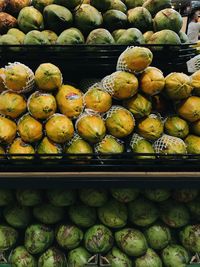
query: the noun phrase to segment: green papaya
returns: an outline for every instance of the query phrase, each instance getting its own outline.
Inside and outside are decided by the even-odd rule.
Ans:
[[[144,33],[143,36],[145,40],[145,44],[146,43],[150,40],[151,36],[155,33],[152,31],[148,31]]]
[[[57,44],[64,45],[71,44],[69,45],[78,44],[84,44],[85,41],[84,38],[83,34],[76,28],[70,28],[62,32],[59,36],[57,40]]]
[[[50,43],[48,39],[43,33],[36,30],[33,30],[26,34],[25,38],[24,39],[24,44],[27,45],[46,45],[50,44]]]
[[[65,7],[71,10],[72,10],[76,7],[80,5],[82,2],[82,0],[54,0],[54,4],[57,4]]]
[[[18,43],[23,44],[25,36],[25,34],[21,31],[19,29],[13,28],[11,29],[6,33],[13,36],[17,38],[16,39],[20,42]]]
[[[52,0],[32,0],[32,4],[35,8],[41,12],[43,12],[44,8],[49,5],[54,3],[56,1]]]
[[[114,0],[90,0],[90,4],[94,7],[100,11],[104,12],[108,10],[111,5],[113,1]]]
[[[145,42],[143,35],[142,35],[141,31],[135,28],[131,28],[127,30],[122,34],[122,35],[117,41],[116,43],[122,45],[135,45],[144,44]]]
[[[111,31],[113,31],[117,29],[121,29],[126,28],[127,24],[127,15],[122,12],[118,10],[109,10],[103,15],[103,19],[105,27],[106,28]]]
[[[136,7],[141,6],[144,4],[145,0],[124,0],[125,3],[128,9],[131,9]]]
[[[5,34],[1,36],[0,37],[0,45],[20,45],[20,43],[15,36],[9,35],[10,34]],[[9,50],[15,51],[19,51],[20,48],[18,47],[12,47],[8,49],[11,49]]]
[[[121,37],[124,32],[126,32],[126,29],[118,29],[114,31],[113,30],[112,35],[113,37],[116,42],[120,37]]]
[[[108,10],[112,9],[114,10],[118,10],[126,14],[127,10],[127,8],[125,4],[120,0],[113,0],[110,4],[109,8],[108,9]]]
[[[55,44],[58,38],[57,34],[54,32],[50,30],[46,30],[42,31],[42,34],[48,39],[50,44]]]
[[[91,31],[87,38],[86,43],[90,45],[99,44],[111,44],[115,43],[114,39],[109,31],[105,29],[101,28],[97,29],[96,29],[92,31]]]
[[[181,31],[178,33],[178,34],[181,41],[181,43],[189,43],[189,40],[187,34]]]
[[[48,5],[50,6],[45,7],[43,13],[45,26],[47,30],[48,29],[51,30],[58,34],[59,34],[64,30],[71,27],[73,23],[73,18],[72,14],[68,8],[58,5],[54,4]]]
[[[146,0],[143,5],[143,7],[144,7],[150,12],[153,17],[155,16],[157,12],[166,8],[171,8],[171,0]]]

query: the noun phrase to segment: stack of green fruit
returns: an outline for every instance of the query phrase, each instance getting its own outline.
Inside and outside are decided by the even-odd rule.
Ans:
[[[200,206],[198,189],[184,189],[172,191],[167,189],[147,189],[140,191],[135,188],[90,189],[76,190],[53,189],[45,192],[29,189],[12,191],[1,189],[0,194],[1,217],[0,232],[0,251],[8,255],[7,260],[14,267],[84,267],[92,256],[99,253],[107,258],[110,263],[111,267],[163,267],[185,267],[196,253],[200,253]]]
[[[0,86],[1,90],[0,99],[0,147],[1,159],[7,151],[12,159],[33,159],[35,153],[45,160],[50,157],[58,160],[62,157],[61,153],[72,154],[64,156],[73,159],[83,159],[77,154],[91,154],[95,152],[103,157],[107,154],[122,154],[128,146],[132,152],[136,153],[136,157],[141,158],[138,153],[144,153],[148,154],[142,157],[155,158],[154,153],[165,154],[200,154],[200,71],[195,72],[191,77],[183,73],[172,73],[164,77],[162,71],[150,65],[153,57],[152,53],[148,48],[140,47],[129,47],[120,55],[117,65],[117,71],[105,77],[100,81],[87,87],[85,93],[71,85],[64,85],[62,74],[58,67],[49,63],[44,63],[39,66],[34,73],[26,66],[20,63],[9,64],[0,70]],[[91,159],[92,155],[88,155],[87,159]],[[28,154],[19,156],[14,154]],[[46,154],[55,154],[53,157]]]
[[[144,44],[179,44],[188,42],[187,35],[181,31],[183,22],[180,14],[172,8],[170,0],[100,0],[92,0],[88,1],[76,0],[32,0],[32,4],[30,0],[11,0],[0,5],[0,10],[5,11],[0,13],[0,34],[3,34],[0,39],[0,44],[33,44],[35,45],[44,44],[48,45],[53,44],[65,45],[74,44],[86,44],[90,45],[103,44],[117,44],[121,45]]]

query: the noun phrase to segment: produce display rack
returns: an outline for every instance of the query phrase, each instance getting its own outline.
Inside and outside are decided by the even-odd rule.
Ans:
[[[55,154],[44,160],[37,155],[31,160],[18,159],[13,160],[10,156],[0,159],[0,185],[6,187],[34,187],[46,188],[65,185],[73,187],[94,186],[109,186],[114,184],[117,186],[124,186],[132,184],[139,186],[158,186],[170,186],[173,182],[173,187],[186,186],[192,187],[199,183],[200,179],[200,155],[158,155],[152,159],[152,155],[148,155],[144,160],[137,157],[144,156],[128,152],[118,155],[112,155],[101,158],[98,154],[89,155],[89,159],[82,156],[71,159],[69,155],[62,154],[60,158],[55,158]],[[12,45],[8,46],[0,45],[0,58],[1,66],[7,65],[10,62],[19,62],[26,64],[34,70],[43,62],[50,62],[60,67],[64,75],[64,82],[77,82],[77,72],[80,79],[90,77],[101,77],[115,71],[118,57],[128,47],[123,45],[69,45],[65,46],[57,45],[40,46],[34,45]],[[184,44],[180,45],[141,45],[151,49],[154,54],[154,59],[152,65],[161,69],[165,75],[174,70],[179,71],[187,72],[186,62],[190,59],[195,56],[195,51],[190,44]]]

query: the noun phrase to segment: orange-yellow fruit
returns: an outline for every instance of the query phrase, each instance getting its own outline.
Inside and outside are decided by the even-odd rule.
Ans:
[[[58,92],[56,96],[58,107],[61,113],[72,119],[76,118],[80,115],[83,110],[83,94],[80,90],[75,88],[75,87],[68,85],[64,85],[60,87]]]
[[[13,142],[9,148],[8,153],[11,154],[35,154],[34,148],[29,144],[24,142],[21,138],[16,138]],[[34,156],[30,156],[31,155],[27,156],[11,156],[12,159],[33,159]]]
[[[190,125],[191,131],[191,132],[198,136],[200,136],[200,120],[194,122]]]
[[[193,75],[192,73],[191,80],[192,86],[194,89],[194,94],[198,96],[200,96],[200,70],[196,71]]]
[[[140,89],[145,93],[150,96],[158,94],[164,89],[165,83],[165,79],[162,72],[157,68],[153,67],[148,67],[142,74],[140,78]]]
[[[60,146],[52,141],[47,137],[44,137],[39,144],[37,148],[37,153],[40,154],[56,154],[54,155],[62,153],[62,149],[61,146]],[[58,159],[62,157],[60,156],[56,156],[48,155],[50,156],[46,155],[48,156],[42,156],[39,158],[44,159]]]
[[[40,90],[47,91],[52,91],[61,87],[62,83],[62,74],[58,67],[50,63],[43,63],[45,64],[41,64],[37,69],[35,73],[35,81],[37,86]]]
[[[5,74],[5,70],[2,68],[0,68],[0,92],[7,90],[6,89],[4,83]]]
[[[16,135],[17,127],[15,122],[9,119],[4,117],[0,117],[0,143],[4,143],[9,144],[13,141]]]
[[[200,97],[195,96],[191,96],[181,103],[177,110],[178,114],[183,118],[190,122],[194,122],[199,120],[200,118]]]

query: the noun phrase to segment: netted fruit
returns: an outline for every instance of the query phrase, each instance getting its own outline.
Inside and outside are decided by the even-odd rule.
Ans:
[[[185,99],[185,98],[189,97],[193,89],[191,84],[191,80],[189,76],[183,73],[179,73],[175,72],[174,73],[170,73],[165,79],[165,89],[164,89],[167,95],[170,99],[177,100]]]
[[[15,122],[7,118],[0,116],[0,143],[4,143],[8,144],[12,143],[16,135],[17,127]]]
[[[97,143],[101,141],[104,137],[106,133],[106,129],[104,121],[101,116],[97,113],[91,110],[86,110],[86,112],[81,115],[80,116],[77,120],[76,123],[76,128],[78,133],[82,138],[91,143]]]
[[[185,100],[179,105],[177,109],[177,113],[184,119],[190,122],[194,122],[200,119],[200,97],[195,96],[191,96]]]
[[[52,243],[54,238],[54,234],[53,230],[49,227],[45,225],[41,224],[33,224],[29,226],[28,227],[25,232],[25,236],[24,245],[28,252],[32,254],[36,254],[43,253]]]
[[[13,205],[13,204],[6,207],[5,208],[3,212],[3,215],[5,219],[8,224],[15,228],[23,228],[27,227],[31,220],[31,212],[29,208],[27,207],[22,206],[18,204]]]
[[[104,205],[107,202],[108,198],[108,194],[106,190],[104,189],[85,188],[84,188],[79,191],[79,196],[82,202],[86,205],[93,207],[100,207]]]
[[[66,257],[64,253],[58,250],[57,248],[53,247],[51,248],[50,248],[42,254],[39,258],[38,263],[38,267],[47,267],[45,266],[52,267],[65,267],[67,263]]]
[[[60,87],[56,96],[58,107],[61,113],[72,119],[76,118],[80,115],[83,110],[83,93],[79,90],[72,86],[68,85],[64,85]]]
[[[162,252],[162,259],[165,266],[178,267],[186,266],[189,262],[190,261],[190,257],[187,251],[185,248],[179,245],[169,245],[169,246],[165,248]]]
[[[137,257],[141,256],[145,254],[148,248],[147,242],[142,232],[138,230],[130,228],[125,228],[121,230],[120,230],[115,233],[115,239],[118,246],[121,250],[129,256]]]
[[[94,148],[96,153],[101,154],[114,154],[123,153],[124,149],[124,145],[123,145],[122,141],[110,135],[106,135],[101,142],[97,143]]]
[[[185,138],[189,133],[189,127],[188,123],[184,120],[177,116],[170,116],[172,117],[168,117],[164,124],[164,126],[166,134],[180,138]]]
[[[65,189],[52,189],[47,191],[47,196],[50,203],[55,206],[62,207],[70,206],[74,204],[76,200],[77,195],[75,190]]]
[[[194,94],[198,96],[200,96],[200,70],[197,70],[196,72],[191,75],[191,82],[192,86],[194,89]]]
[[[145,139],[153,141],[154,140],[158,139],[162,135],[164,130],[164,126],[162,121],[160,117],[155,114],[151,114],[146,118],[142,119],[138,124],[137,128],[138,134],[145,138]]]
[[[82,230],[77,227],[73,225],[60,225],[57,230],[56,233],[56,239],[58,243],[62,248],[70,250],[75,248],[78,247],[81,242],[83,238],[83,234]]]
[[[147,155],[149,154],[153,154],[155,153],[154,149],[152,145],[149,141],[146,140],[142,137],[135,133],[134,133],[131,139],[130,144],[131,149],[134,154],[135,152],[134,157],[135,157],[139,159],[153,159],[156,157],[153,155]],[[138,154],[147,154],[145,155],[136,155]]]
[[[40,140],[42,138],[43,134],[43,127],[41,123],[30,115],[28,114],[26,114],[20,118],[18,122],[17,129],[20,136],[23,141],[26,142],[33,143]]]
[[[124,101],[124,106],[132,113],[135,118],[139,119],[146,116],[150,115],[152,109],[152,105],[150,100],[146,97],[139,93],[129,99]]]
[[[150,247],[156,250],[160,250],[165,248],[171,241],[171,234],[170,229],[166,226],[162,224],[154,224],[145,230],[145,236]]]
[[[72,121],[67,117],[65,115],[56,113],[49,118],[45,125],[46,135],[47,133],[48,138],[54,142],[59,143],[64,143],[68,141],[73,138],[74,133],[74,129]]]
[[[9,147],[8,150],[9,155],[10,153],[10,158],[13,159],[27,159],[29,160],[34,158],[35,150],[32,145],[28,144],[30,143],[26,143],[20,138],[16,138]],[[25,155],[17,156],[13,155],[12,157],[12,154],[27,154],[27,156]]]
[[[123,203],[119,202],[118,201],[113,199],[108,202],[103,206],[99,208],[98,209],[98,216],[100,221],[105,225],[111,228],[120,228],[125,226],[127,222],[128,215],[127,211],[127,207]]]
[[[36,119],[46,119],[53,115],[56,111],[57,107],[56,101],[53,95],[39,92],[40,91],[36,91],[29,97],[27,105],[29,113]]]
[[[110,92],[113,97],[119,100],[121,100],[129,98],[136,94],[138,90],[138,81],[137,77],[133,74],[123,71],[117,71],[108,76],[105,77],[102,81],[103,89],[104,87],[106,91]]]
[[[163,75],[162,71],[157,68],[153,67],[148,67],[142,74],[140,78],[140,87],[142,91],[146,94],[151,96],[154,95],[158,94],[164,89],[165,85],[165,79]]]
[[[68,212],[70,220],[78,226],[81,227],[87,228],[92,226],[95,224],[97,217],[95,208],[91,207],[81,203],[77,203],[75,204],[70,206]]]
[[[143,198],[139,198],[133,201],[128,204],[129,220],[136,225],[144,227],[144,226],[148,226],[155,222],[157,219],[159,215],[158,210],[154,203],[150,201]]]
[[[172,228],[179,228],[184,226],[188,223],[190,219],[190,215],[188,210],[184,204],[172,201],[173,200],[167,200],[163,202],[160,205],[161,218],[163,222],[167,225]]]
[[[105,121],[106,127],[109,133],[112,135],[117,138],[122,138],[127,136],[132,133],[133,130],[135,125],[135,122],[134,118],[130,112],[126,109],[120,106],[112,106],[110,110],[106,113]]]
[[[43,203],[38,205],[33,208],[33,214],[36,219],[40,222],[46,224],[53,224],[57,223],[62,220],[62,219],[64,215],[64,210],[60,207],[53,206],[52,204],[48,203]]]
[[[129,47],[121,54],[118,60],[117,66],[117,70],[133,72],[133,73],[137,72],[136,73],[144,71],[152,62],[153,56],[152,52],[147,48],[143,47]]]
[[[112,105],[112,98],[110,94],[106,91],[104,90],[100,84],[95,84],[91,86],[84,95],[84,98],[85,108],[94,110],[95,111],[101,113],[107,112],[111,107]]]
[[[61,156],[56,156],[56,154],[58,154],[62,153],[62,147],[55,143],[51,141],[46,137],[45,136],[39,144],[37,148],[37,153],[40,154],[55,154],[55,157],[54,155],[52,156],[53,155],[45,156],[40,156],[41,159],[48,159],[46,158],[52,159],[56,159],[54,158],[59,159],[60,157]]]
[[[94,253],[105,253],[109,251],[112,248],[114,240],[112,233],[106,226],[102,225],[94,225],[86,231],[84,238],[84,241],[85,247],[89,252]]]

